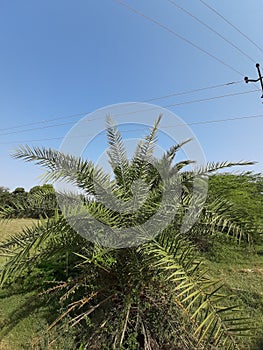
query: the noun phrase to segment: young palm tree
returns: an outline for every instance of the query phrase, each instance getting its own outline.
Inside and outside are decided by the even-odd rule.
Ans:
[[[205,168],[192,171],[182,171],[191,161],[174,163],[175,154],[182,145],[176,145],[166,152],[161,159],[154,159],[154,148],[157,142],[159,118],[150,132],[139,144],[132,159],[128,159],[120,132],[108,119],[107,132],[110,147],[109,159],[114,175],[114,179],[90,162],[49,149],[22,147],[17,150],[13,157],[35,162],[49,169],[46,178],[50,180],[66,180],[78,186],[84,194],[77,196],[61,194],[59,200],[61,207],[53,218],[44,218],[39,223],[6,241],[0,246],[0,250],[8,259],[1,273],[1,281],[3,285],[28,269],[56,259],[67,258],[67,272],[62,281],[56,276],[57,284],[45,291],[61,301],[61,314],[49,327],[57,327],[64,318],[76,331],[76,348],[103,349],[239,349],[238,337],[248,335],[250,329],[247,318],[242,317],[237,306],[232,304],[221,282],[211,279],[199,255],[194,240],[203,235],[226,234],[238,240],[249,240],[249,233],[230,216],[228,204],[218,200],[207,204],[200,210],[198,200],[203,201],[202,189],[207,174],[222,168],[251,163],[224,163],[208,164]],[[186,214],[190,216],[189,207],[193,207],[193,201],[199,215],[198,220],[192,220],[192,227],[182,230]],[[193,180],[197,178],[200,191],[200,198],[192,193]],[[13,208],[5,208],[2,212],[3,218],[12,215]],[[144,225],[154,218],[152,225]],[[81,235],[75,232],[74,227],[81,231]],[[175,214],[170,218],[171,211]],[[165,197],[164,193],[171,194]]]

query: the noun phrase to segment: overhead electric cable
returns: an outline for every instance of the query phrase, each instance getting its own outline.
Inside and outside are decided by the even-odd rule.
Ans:
[[[193,100],[182,102],[169,104],[164,106],[159,106],[162,108],[166,108],[178,106],[183,105],[208,101],[225,98],[230,97],[252,93],[260,91],[258,90],[260,89],[257,89],[248,91],[242,92],[240,92],[222,95],[206,98]],[[10,131],[5,133],[1,133],[0,136],[5,136],[13,134],[18,134],[20,133],[32,131],[45,129],[62,126],[67,125],[69,125],[76,122],[71,121],[73,122],[68,122],[43,126],[27,129],[22,130]],[[155,107],[151,107],[143,110],[142,109],[141,112],[147,111],[154,110],[157,108]],[[86,120],[87,122],[100,119],[105,118],[105,116],[101,118],[90,118]],[[126,115],[138,113],[139,111],[133,111],[131,112],[127,112]],[[131,104],[133,104],[132,101]]]
[[[48,119],[43,120],[35,122],[26,123],[22,124],[17,124],[19,125],[3,128],[1,128],[0,131],[11,130],[11,129],[15,129],[23,127],[35,125],[47,123],[54,121],[66,119],[69,119],[75,117],[84,115],[91,112],[81,112],[83,113],[78,113],[64,116]]]
[[[185,13],[192,18],[198,22],[212,32],[218,36],[234,48],[242,54],[247,58],[254,63],[257,61],[254,59],[241,49],[225,37],[213,28],[203,21],[198,17],[192,13],[176,3],[175,1],[171,0],[167,0],[167,1],[180,10]]]
[[[183,126],[188,125],[193,125],[212,124],[224,122],[242,120],[259,119],[263,118],[263,114],[258,115],[240,116],[224,118],[220,119],[210,120],[197,121],[188,123],[184,123],[171,125],[165,125],[161,127],[163,128],[169,128]],[[28,140],[12,141],[4,142],[0,142],[0,144],[6,144],[23,143],[36,142],[43,141],[60,140],[66,137],[64,136],[66,135],[62,136],[49,138],[34,139]],[[127,130],[122,130],[122,132],[128,132],[141,131],[141,129],[131,129]],[[87,135],[78,135],[70,138],[77,138],[91,136],[95,136],[91,134]]]
[[[14,131],[10,131],[5,133],[0,134],[0,136],[4,136],[14,134],[18,134],[20,133],[32,131],[45,129],[61,126],[68,125],[73,123],[75,122],[65,122],[67,123],[62,123],[56,124],[45,126],[38,127],[27,129]]]
[[[208,4],[203,0],[199,0],[202,4],[208,8],[223,20],[229,25],[233,28],[240,34],[244,37],[253,45],[257,48],[263,53],[263,49],[254,41],[243,32],[236,26],[227,19],[210,5]]]
[[[207,87],[199,88],[191,90],[181,91],[183,92],[177,92],[161,96],[162,97],[157,97],[141,101],[142,102],[149,102],[172,97],[189,94],[202,91],[209,90],[221,87],[237,84],[243,83],[243,80],[239,80],[241,81],[236,81],[220,84],[214,85]]]
[[[244,76],[244,74],[239,71],[235,68],[221,59],[217,57],[213,54],[202,48],[190,40],[179,34],[169,27],[163,24],[157,20],[143,13],[121,0],[112,0],[115,2],[127,8],[134,13],[152,23],[158,26],[164,30],[168,32],[177,38],[187,43],[212,58],[221,64],[227,67],[236,73],[242,76]]]
[[[177,96],[190,94],[202,91],[214,89],[221,87],[233,85],[242,83],[245,81],[242,80],[238,81],[233,81],[231,82],[208,86],[195,89],[176,92],[170,94],[164,95],[157,97],[143,100],[137,102],[150,102]],[[59,117],[48,119],[43,120],[35,122],[32,122],[4,128],[0,128],[0,132],[9,130],[18,129],[23,127],[36,125],[49,123],[54,121],[68,119],[85,115],[86,115],[92,112],[90,111],[85,111],[87,112],[78,113]]]
[[[182,102],[180,103],[171,104],[164,106],[164,108],[168,108],[169,107],[182,105],[196,103],[208,101],[218,99],[227,98],[225,97],[230,97],[247,94],[257,92],[261,89],[256,89],[254,90],[247,91],[243,92],[240,92],[228,94],[217,96],[201,99],[194,100]]]

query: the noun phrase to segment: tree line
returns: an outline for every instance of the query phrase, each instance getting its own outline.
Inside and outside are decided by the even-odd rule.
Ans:
[[[8,208],[10,211],[11,217],[16,218],[22,217],[25,218],[30,218],[51,217],[53,216],[57,207],[56,193],[53,185],[49,184],[43,184],[42,186],[38,185],[31,188],[28,192],[22,187],[18,187],[11,191],[6,187],[0,185],[0,208],[4,209]]]
[[[262,174],[255,174],[251,172],[246,172],[241,174],[225,173],[214,174],[209,177],[209,182],[208,201],[214,200],[218,197],[223,198],[231,204],[231,210],[239,211],[239,216],[242,223],[247,224],[254,227],[257,232],[263,233],[263,178]],[[11,191],[6,187],[0,185],[0,208],[4,208],[9,207],[13,208],[13,217],[39,218],[40,216],[45,217],[49,217],[53,216],[57,206],[56,192],[52,184],[43,184],[42,186],[38,185],[31,188],[28,192],[22,187],[18,187]]]

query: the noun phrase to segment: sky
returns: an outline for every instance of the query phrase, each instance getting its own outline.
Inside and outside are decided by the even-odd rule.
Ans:
[[[19,187],[30,188],[40,183],[39,175],[44,172],[36,166],[11,157],[12,152],[20,145],[26,145],[60,149],[64,136],[84,117],[95,110],[114,104],[145,101],[172,94],[174,96],[150,101],[155,105],[167,108],[187,124],[200,144],[207,161],[257,161],[256,165],[240,169],[263,173],[262,131],[263,127],[263,106],[261,96],[260,84],[244,84],[243,77],[257,78],[256,63],[263,63],[263,49],[262,27],[263,3],[259,0],[248,1],[204,0],[208,5],[227,19],[227,23],[201,1],[165,0],[99,0],[58,0],[54,1],[18,0],[2,0],[0,6],[0,43],[1,47],[0,64],[0,160],[1,164],[0,185],[12,189]],[[95,118],[87,126],[89,133],[94,131],[98,122]],[[172,118],[163,124],[175,127],[177,120]],[[92,146],[86,157],[94,158]],[[188,94],[175,94],[205,88]],[[235,30],[229,23],[237,27],[240,31]],[[244,37],[240,32],[247,36],[251,41]],[[212,32],[207,26],[218,33]]]

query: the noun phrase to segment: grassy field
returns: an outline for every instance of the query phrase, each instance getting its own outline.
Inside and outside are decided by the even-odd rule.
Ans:
[[[240,247],[223,244],[218,243],[212,253],[206,256],[206,260],[213,276],[224,281],[228,287],[238,296],[237,300],[245,309],[248,315],[254,320],[259,333],[263,341],[263,246],[256,246],[253,250],[246,247]],[[37,296],[33,293],[28,291],[2,290],[0,293],[0,350],[9,350],[34,349],[33,342],[47,327],[48,322],[47,320],[48,306],[44,305],[40,306]],[[33,220],[23,219],[16,219],[6,223],[0,222],[0,241],[11,235],[19,231],[24,226],[32,225]],[[263,345],[260,346],[254,349],[263,349]]]
[[[38,309],[37,299],[34,293],[25,291],[5,290],[0,290],[0,350],[12,350],[31,349],[35,338],[36,338],[36,334],[42,331],[48,326],[45,318],[46,312],[45,306]],[[23,227],[31,225],[35,221],[31,219],[17,219],[6,222],[0,221],[0,242],[9,236],[19,232]],[[0,260],[0,269],[4,259]]]
[[[253,248],[234,246],[223,244],[218,244],[216,248],[214,249],[213,254],[209,254],[207,262],[211,274],[216,278],[221,279],[232,292],[237,296],[236,300],[242,307],[253,321],[257,331],[260,344],[254,347],[258,350],[263,350],[263,246],[258,245]]]
[[[10,236],[15,234],[17,233],[24,227],[32,225],[32,224],[37,221],[33,219],[27,219],[21,218],[23,219],[16,219],[4,221],[2,219],[0,222],[0,241],[3,241]],[[0,259],[0,267],[2,262],[3,263],[4,260],[1,256]]]
[[[21,218],[23,219],[16,219],[4,221],[2,220],[0,223],[0,241],[2,241],[9,236],[13,234],[15,234],[20,231],[23,227],[31,225],[33,225],[31,224],[37,221],[33,219],[27,219]]]

